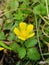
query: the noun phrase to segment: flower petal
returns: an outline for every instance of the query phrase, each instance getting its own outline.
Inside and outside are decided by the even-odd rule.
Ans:
[[[19,35],[19,31],[18,28],[14,28],[14,33],[17,35]]]
[[[0,47],[0,51],[4,50],[4,48],[2,47]]]
[[[24,41],[26,40],[26,39],[20,36],[18,36],[18,38]]]
[[[34,33],[30,34],[29,34],[27,38],[27,39],[32,37],[36,34]]]
[[[25,22],[21,22],[19,25],[21,31],[26,30],[26,23]]]
[[[30,23],[27,27],[27,32],[29,32],[29,33],[33,31],[33,27],[35,27],[31,24]]]

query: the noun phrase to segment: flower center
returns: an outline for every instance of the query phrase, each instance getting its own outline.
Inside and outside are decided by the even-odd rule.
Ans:
[[[25,31],[21,31],[20,34],[20,36],[24,38],[27,38],[28,34],[28,32],[24,30]]]

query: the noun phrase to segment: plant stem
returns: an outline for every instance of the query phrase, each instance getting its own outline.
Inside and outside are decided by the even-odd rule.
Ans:
[[[47,15],[48,17],[48,0],[45,0],[46,5]]]
[[[43,57],[41,48],[40,43],[39,37],[39,33],[38,30],[39,32],[39,27],[37,27],[38,25],[37,21],[38,23],[37,18],[35,13],[35,19],[36,25],[37,37],[39,47],[42,58],[44,61],[44,57]]]

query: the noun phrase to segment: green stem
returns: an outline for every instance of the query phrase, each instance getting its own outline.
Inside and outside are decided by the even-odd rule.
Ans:
[[[38,14],[45,23],[49,25],[49,22],[45,20],[43,16],[39,14]]]
[[[45,0],[46,5],[47,15],[48,17],[48,0]]]
[[[44,56],[43,58],[41,47],[39,37],[39,30],[37,18],[35,13],[35,19],[36,25],[37,37],[39,47],[42,58],[44,61]]]
[[[49,55],[49,53],[44,53],[41,55]]]

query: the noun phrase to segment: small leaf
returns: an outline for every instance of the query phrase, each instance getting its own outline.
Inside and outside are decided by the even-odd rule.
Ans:
[[[27,8],[26,4],[24,3],[19,7],[22,8]]]
[[[33,3],[40,1],[38,0],[32,0],[32,2],[35,2]]]
[[[16,0],[9,0],[9,4],[7,1],[9,7],[13,10],[17,10],[17,9],[19,5],[18,1]]]
[[[15,43],[11,43],[10,46],[10,48],[15,52],[17,52],[15,53],[19,52],[20,48],[19,44],[18,44],[14,42]]]
[[[33,38],[28,39],[25,43],[25,45],[27,48],[30,47],[35,46],[37,43],[37,39]]]
[[[44,1],[45,0],[40,0],[41,3],[45,5],[46,1],[46,0]],[[49,4],[49,0],[47,0],[47,2],[48,6]]]
[[[47,14],[46,7],[45,5],[41,4],[40,4],[33,8],[34,12],[34,13],[38,15],[38,14],[45,15]]]
[[[20,65],[21,62],[19,60],[16,64],[16,65]]]
[[[13,23],[7,23],[7,21],[4,25],[4,29],[9,29],[9,31],[12,27]]]
[[[7,49],[11,50],[11,48],[7,46],[4,42],[0,41],[0,46],[1,46]]]
[[[20,57],[21,59],[25,57],[26,53],[26,49],[23,47],[21,47],[18,54],[19,55],[19,59]]]
[[[40,58],[40,56],[36,48],[31,48],[27,50],[27,57],[32,60],[39,60]]]
[[[19,10],[18,9],[17,14],[14,14],[14,19],[21,21],[23,21],[24,17],[22,12],[23,11]]]
[[[9,12],[8,11],[6,8],[5,11],[6,14],[5,15],[7,19],[8,17],[8,19],[12,17],[11,14],[11,12]],[[6,12],[8,12],[7,14]]]
[[[45,62],[49,63],[49,58],[47,58]]]
[[[15,35],[12,33],[10,33],[7,39],[10,41],[15,40]]]
[[[0,32],[0,40],[5,40],[5,37],[3,32]]]
[[[47,42],[48,42],[49,45],[49,38],[45,36],[43,36],[43,40]]]

